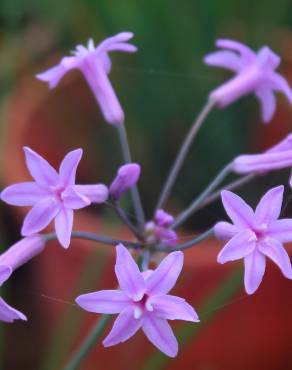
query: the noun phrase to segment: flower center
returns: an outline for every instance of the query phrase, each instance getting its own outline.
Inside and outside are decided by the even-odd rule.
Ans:
[[[145,311],[153,311],[153,308],[150,302],[148,301],[149,297],[147,294],[144,294],[140,301],[134,303],[134,316],[137,320],[138,319],[142,316]]]
[[[51,188],[51,189],[53,193],[57,200],[61,202],[63,201],[62,196],[63,191],[64,193],[65,188],[63,186],[59,185],[57,186]]]
[[[253,228],[253,232],[254,232],[257,239],[259,239],[264,238],[268,227],[266,223],[262,224]]]

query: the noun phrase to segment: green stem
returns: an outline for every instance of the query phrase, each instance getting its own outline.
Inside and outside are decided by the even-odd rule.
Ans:
[[[135,212],[140,232],[142,232],[144,228],[145,220],[144,212],[141,201],[137,186],[134,186],[131,190],[131,195]],[[125,163],[130,163],[132,162],[127,135],[126,130],[124,124],[121,124],[118,128],[119,137],[121,145],[123,155]]]
[[[193,123],[179,151],[169,174],[165,183],[158,201],[156,207],[156,209],[162,208],[166,202],[168,198],[177,176],[182,166],[188,152],[199,130],[206,118],[213,108],[215,104],[215,101],[208,100],[197,118]]]
[[[127,247],[136,248],[134,249],[138,249],[142,246],[138,243],[119,239],[113,239],[109,237],[101,235],[98,235],[94,233],[79,231],[73,231],[71,235],[72,238],[76,238],[88,240],[98,242],[104,244],[116,246],[117,244],[121,243]],[[56,233],[52,232],[53,233],[44,234],[46,241],[54,240],[57,239]]]
[[[78,369],[80,365],[84,358],[88,355],[91,350],[96,344],[97,339],[102,335],[104,330],[106,326],[109,322],[111,318],[111,315],[102,315],[100,319],[98,321],[96,325],[80,347],[77,350],[67,365],[64,369],[65,370],[74,370]]]
[[[172,247],[160,245],[153,249],[155,249],[155,251],[169,252],[168,253],[175,251],[184,250],[192,247],[195,245],[199,244],[199,243],[213,235],[214,231],[213,227],[212,227],[206,231],[195,238],[184,243],[176,245],[177,246]]]
[[[228,165],[224,167],[208,186],[206,188],[182,213],[177,216],[174,222],[171,226],[172,229],[174,229],[181,225],[186,219],[190,217],[205,198],[217,187],[230,172],[231,170],[231,164],[228,164]]]
[[[256,178],[257,174],[249,174],[235,181],[230,183],[225,186],[204,199],[198,206],[196,209],[196,211],[206,206],[220,197],[221,195],[222,190],[233,190],[237,188],[246,184],[255,178]]]
[[[116,201],[115,203],[112,203],[112,207],[116,214],[119,218],[127,227],[137,238],[138,240],[143,241],[143,236],[137,228],[133,225],[124,211],[119,205]]]

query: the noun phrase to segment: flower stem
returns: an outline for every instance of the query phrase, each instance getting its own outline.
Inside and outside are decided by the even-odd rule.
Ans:
[[[78,369],[81,363],[91,350],[96,344],[97,339],[102,335],[104,330],[106,326],[109,322],[111,318],[111,315],[102,315],[98,321],[96,325],[89,334],[88,336],[82,344],[73,355],[71,359],[67,365],[64,369],[65,370],[74,370]]]
[[[145,271],[149,269],[149,265],[151,254],[150,250],[148,249],[144,249],[141,254],[140,259],[139,261],[138,259],[138,264],[141,271]]]
[[[172,247],[160,245],[155,248],[155,251],[169,252],[168,253],[175,251],[184,250],[193,247],[193,246],[198,244],[202,241],[213,235],[214,231],[213,227],[212,227],[206,231],[195,238],[184,243],[176,245],[177,246]]]
[[[177,216],[174,222],[171,226],[172,229],[174,229],[181,225],[186,219],[192,215],[197,208],[208,195],[218,186],[231,170],[231,164],[229,164],[225,166],[213,180],[206,188],[182,213]]]
[[[114,246],[120,243],[124,244],[127,247],[138,249],[141,247],[139,243],[123,240],[117,239],[113,239],[109,237],[100,235],[98,235],[94,233],[79,231],[73,231],[71,235],[72,238],[76,238],[94,241],[104,244],[112,245]],[[56,233],[47,233],[49,234],[44,234],[46,241],[54,240],[58,238],[57,237]]]
[[[252,180],[258,175],[255,174],[250,174],[236,180],[236,181],[230,183],[225,186],[224,186],[224,190],[233,190],[241,186],[246,184]],[[196,211],[202,208],[219,198],[223,189],[223,188],[222,188],[217,191],[213,193],[207,197],[200,203],[196,209]]]
[[[138,190],[137,186],[135,186],[130,190],[137,221],[137,223],[140,231],[142,231],[144,227],[145,221],[144,211]],[[130,163],[132,162],[127,135],[126,131],[125,126],[124,124],[121,124],[118,128],[119,137],[121,145],[123,155],[125,163]]]
[[[157,203],[156,209],[162,208],[166,202],[168,198],[177,176],[182,166],[186,156],[196,135],[206,118],[213,108],[215,104],[215,102],[209,99],[201,111],[199,115],[193,123],[179,151],[169,174],[162,190],[161,194]]]
[[[115,203],[110,204],[110,205],[113,209],[117,215],[120,219],[127,227],[138,239],[139,240],[143,242],[143,236],[140,232],[131,222],[123,210],[116,201]]]

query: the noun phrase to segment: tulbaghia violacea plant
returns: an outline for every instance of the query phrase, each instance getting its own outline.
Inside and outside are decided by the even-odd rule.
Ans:
[[[183,266],[183,250],[194,246],[214,234],[219,240],[228,241],[218,256],[218,263],[244,259],[245,268],[244,281],[246,293],[253,294],[258,288],[265,272],[266,258],[271,259],[288,279],[292,279],[292,270],[289,257],[282,244],[292,241],[292,219],[280,217],[284,191],[284,186],[280,185],[266,192],[254,211],[238,196],[230,191],[260,175],[292,166],[292,138],[291,134],[263,153],[250,155],[240,155],[224,167],[209,185],[179,214],[167,207],[168,198],[189,150],[201,126],[214,106],[225,107],[246,94],[255,93],[262,105],[262,118],[264,122],[270,121],[275,111],[274,91],[282,91],[292,104],[292,93],[287,81],[275,71],[281,59],[267,47],[262,47],[257,54],[241,43],[230,40],[217,40],[217,47],[227,49],[207,55],[204,63],[229,69],[236,73],[233,78],[210,93],[207,103],[194,121],[176,157],[173,165],[158,197],[156,205],[147,222],[137,185],[141,174],[141,165],[132,161],[124,120],[125,115],[108,78],[111,68],[110,51],[136,52],[136,47],[128,43],[134,34],[127,32],[122,32],[101,42],[96,48],[91,39],[86,47],[79,45],[71,57],[64,57],[58,65],[36,76],[41,80],[48,82],[50,88],[54,88],[69,70],[76,68],[82,72],[96,98],[105,119],[118,131],[122,150],[123,163],[116,164],[118,169],[110,184],[77,185],[75,176],[83,151],[77,148],[66,155],[57,171],[41,156],[28,147],[24,147],[27,167],[34,181],[10,185],[1,192],[1,199],[12,205],[33,207],[24,219],[21,234],[26,237],[10,248],[0,256],[0,284],[7,280],[13,271],[42,251],[46,243],[55,238],[67,249],[72,237],[91,240],[116,247],[116,259],[115,272],[118,282],[118,288],[79,295],[76,299],[77,304],[87,311],[104,314],[94,329],[73,357],[66,369],[76,369],[100,336],[111,314],[119,314],[103,344],[107,347],[126,341],[141,329],[152,344],[169,357],[176,356],[178,349],[177,339],[166,320],[200,321],[196,311],[182,298],[168,294],[174,286]],[[73,211],[90,206],[94,203],[101,204],[114,212],[131,233],[127,240],[116,239],[110,236],[73,230]],[[181,243],[177,228],[202,207],[219,198],[221,193],[224,209],[233,222],[220,221],[200,234]],[[10,307],[0,298],[0,320],[10,322],[16,319],[25,319],[24,315]],[[124,211],[123,200],[130,193],[135,219]],[[242,177],[220,189],[219,185],[231,171]],[[56,232],[37,234],[46,228],[54,218]]]

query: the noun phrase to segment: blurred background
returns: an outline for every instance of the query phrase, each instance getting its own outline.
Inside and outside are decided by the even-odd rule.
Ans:
[[[176,153],[191,123],[205,102],[208,92],[230,76],[226,71],[205,66],[202,61],[203,55],[215,49],[216,38],[230,38],[242,41],[257,50],[266,43],[282,58],[281,71],[292,85],[292,2],[287,0],[270,1],[190,0],[173,1],[155,0],[1,0],[0,5],[0,179],[2,188],[14,182],[27,181],[29,177],[24,162],[22,146],[27,144],[57,167],[66,152],[78,147],[84,148],[84,156],[78,171],[78,183],[110,182],[122,161],[116,130],[104,122],[91,92],[78,70],[70,72],[56,89],[49,91],[45,83],[35,80],[34,75],[54,65],[79,43],[85,44],[91,36],[97,44],[106,37],[122,31],[132,31],[135,35],[133,42],[140,50],[135,54],[112,53],[113,67],[110,78],[126,114],[126,124],[134,160],[142,165],[142,176],[139,184],[148,219],[150,218],[161,187]],[[289,370],[292,365],[291,351],[292,331],[291,313],[292,307],[291,283],[283,278],[275,267],[269,264],[264,282],[256,295],[249,297],[242,291],[241,274],[236,264],[217,266],[215,257],[221,245],[212,239],[186,254],[186,267],[174,294],[181,294],[197,307],[202,322],[195,327],[179,323],[176,327],[182,348],[177,359],[169,361],[138,335],[126,343],[111,349],[104,349],[99,342],[82,366],[83,370],[124,369],[131,370],[179,369],[206,370]],[[27,314],[29,323],[0,324],[0,368],[4,370],[60,370],[98,317],[79,310],[73,303],[76,295],[99,289],[113,288],[116,284],[112,272],[114,257],[110,248],[87,242],[73,241],[69,250],[65,251],[52,241],[42,254],[16,272],[2,292],[11,304]],[[236,155],[264,150],[291,132],[292,110],[282,96],[278,96],[277,112],[270,125],[264,126],[260,121],[259,104],[253,96],[247,96],[226,109],[213,111],[200,133],[174,188],[167,209],[174,213],[183,209],[217,173],[227,163]],[[130,237],[112,214],[101,207],[93,207],[77,213],[75,228],[123,237]],[[0,234],[2,251],[20,238],[20,225],[27,210],[1,204]],[[192,216],[180,236],[194,235],[226,217],[219,201]],[[264,191],[273,185],[287,182],[289,171],[284,171],[255,180],[238,191],[254,206]],[[287,189],[285,216],[292,216]],[[126,198],[125,207],[131,216],[132,210]]]

